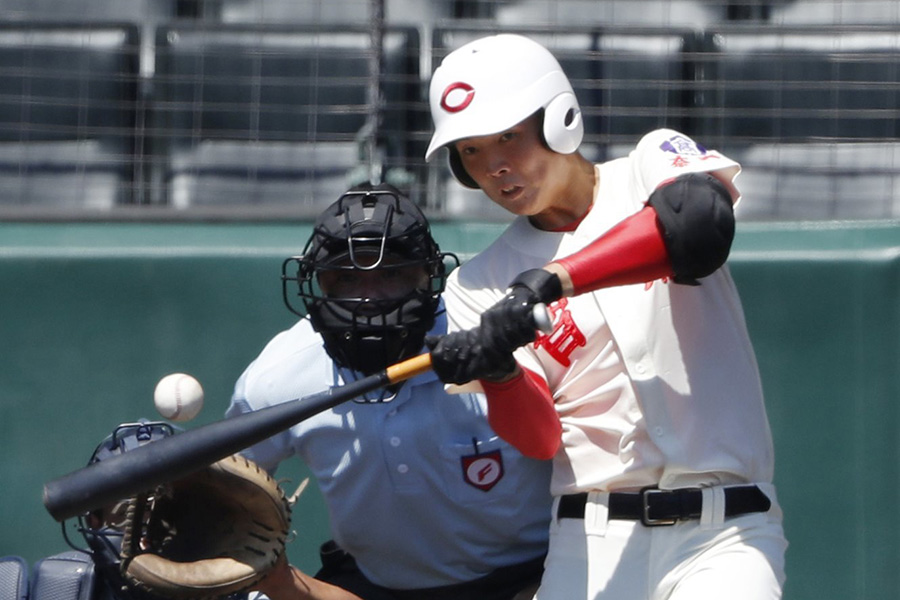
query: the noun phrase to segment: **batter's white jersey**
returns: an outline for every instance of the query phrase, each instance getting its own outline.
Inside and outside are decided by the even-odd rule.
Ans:
[[[561,449],[554,458],[552,492],[556,496],[592,490],[626,490],[657,484],[663,489],[749,482],[771,482],[773,475],[773,448],[756,361],[736,289],[727,267],[722,267],[695,287],[665,282],[615,287],[556,302],[551,308],[555,331],[516,353],[520,363],[547,378],[563,428]],[[534,228],[526,217],[518,217],[492,245],[451,274],[445,297],[453,331],[477,326],[480,314],[502,298],[510,281],[523,270],[539,267],[583,248],[620,221],[643,208],[651,192],[664,181],[691,172],[713,172],[740,198],[733,183],[740,165],[714,151],[707,151],[679,132],[663,129],[648,133],[629,156],[596,166],[599,180],[592,209],[573,232],[549,232]]]

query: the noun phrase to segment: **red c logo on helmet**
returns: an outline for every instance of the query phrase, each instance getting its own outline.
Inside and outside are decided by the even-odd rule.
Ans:
[[[475,92],[473,87],[467,83],[457,82],[449,85],[442,94],[440,105],[446,112],[453,113],[459,112],[465,109],[473,100]],[[458,90],[464,91],[464,95],[462,99],[452,105],[448,101],[450,94]]]

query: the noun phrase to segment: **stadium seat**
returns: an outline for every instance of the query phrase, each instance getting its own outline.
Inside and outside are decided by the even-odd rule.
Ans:
[[[5,556],[0,558],[0,600],[27,600],[29,595],[29,572],[27,562],[21,556]]]
[[[393,29],[385,34],[380,94],[372,77],[371,33],[365,28],[179,24],[159,29],[157,37],[157,70],[154,82],[154,176],[152,186],[160,201],[178,207],[243,205],[249,207],[279,205],[314,211],[332,201],[349,185],[369,179],[370,171],[389,160],[402,163],[402,156],[381,156],[387,152],[404,153],[403,145],[390,132],[408,129],[407,113],[419,93],[417,32],[412,29]]]
[[[371,4],[369,0],[206,0],[206,18],[217,13],[217,18],[224,23],[258,24],[291,23],[307,25],[339,24],[343,25],[351,23],[362,25],[368,22]]]
[[[633,144],[642,136],[653,129],[667,127],[682,131],[691,129],[690,121],[693,98],[687,79],[689,74],[686,53],[693,43],[694,35],[692,31],[675,29],[657,30],[633,30],[610,28],[601,31],[597,41],[597,60],[599,64],[599,80],[592,83],[599,86],[600,93],[596,100],[601,119],[589,133],[599,133],[604,145]]]
[[[138,100],[138,73],[139,36],[136,26],[108,24],[61,24],[30,22],[0,24],[0,78],[4,82],[0,94],[0,203],[14,205],[82,207],[103,209],[133,200],[135,131]]]
[[[707,116],[703,126],[704,139],[726,140],[730,144],[832,139],[855,139],[859,141],[897,137],[900,132],[897,117],[900,102],[900,66],[897,59],[900,48],[900,30],[880,28],[795,28],[721,27],[708,30],[708,52],[697,55],[702,84],[699,100]]]
[[[95,567],[90,555],[84,552],[66,551],[59,554],[42,558],[34,564],[30,584],[31,591],[29,600],[94,600],[97,587],[94,575]]]
[[[0,0],[0,18],[4,21],[29,21],[111,23],[132,23],[140,27],[141,57],[141,74],[148,76],[153,72],[153,33],[158,24],[180,17],[179,8],[190,3],[182,0]],[[192,0],[200,4],[207,0]]]
[[[844,25],[855,24],[880,25],[886,23],[895,23],[900,17],[900,11],[897,2],[873,0],[862,2],[849,2],[845,0],[782,0],[771,4],[771,22],[780,25],[830,25],[839,24]]]
[[[816,143],[812,142],[759,144],[728,154],[742,164],[743,170],[737,181],[743,196],[736,213],[742,220],[870,220],[894,218],[900,213],[900,145],[896,141],[871,143],[835,142]]]
[[[6,20],[30,21],[35,20],[52,21],[67,20],[110,21],[119,22],[130,21],[140,21],[144,19],[164,18],[175,14],[175,5],[178,0],[67,0],[63,2],[56,0],[0,0],[0,11]]]
[[[664,0],[614,1],[598,2],[594,0],[515,0],[494,3],[496,7],[496,18],[501,25],[519,27],[542,23],[551,23],[567,28],[571,26],[601,26],[612,25],[685,27],[707,22],[717,4],[700,0]]]
[[[204,18],[215,18],[224,23],[260,24],[293,23],[304,25],[370,25],[373,14],[373,2],[368,0],[203,0],[204,4]],[[382,18],[391,25],[413,25],[427,28],[437,21],[461,17],[472,18],[471,14],[462,15],[456,14],[460,8],[482,12],[488,11],[496,4],[496,0],[466,0],[462,2],[450,0],[383,0]]]

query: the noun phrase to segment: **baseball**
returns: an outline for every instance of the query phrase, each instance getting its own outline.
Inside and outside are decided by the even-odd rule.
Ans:
[[[188,421],[197,416],[203,406],[204,398],[204,392],[199,382],[190,375],[182,373],[173,373],[162,378],[157,385],[154,392],[154,405],[161,416],[171,421],[180,422]]]

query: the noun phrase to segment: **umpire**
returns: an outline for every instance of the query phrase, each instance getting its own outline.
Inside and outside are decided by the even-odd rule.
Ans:
[[[325,411],[249,449],[245,455],[272,473],[281,461],[298,455],[314,474],[327,506],[334,540],[323,546],[322,567],[315,579],[283,564],[260,588],[275,600],[306,598],[348,598],[348,591],[365,600],[507,600],[530,597],[541,576],[550,520],[549,462],[527,458],[497,436],[487,423],[485,399],[481,394],[449,395],[432,371],[402,383]],[[426,334],[443,334],[447,328],[441,296],[451,256],[441,252],[421,211],[394,187],[364,185],[350,190],[320,214],[303,255],[284,261],[284,300],[301,318],[292,328],[275,336],[237,381],[228,416],[250,412],[340,386],[422,352]]]

